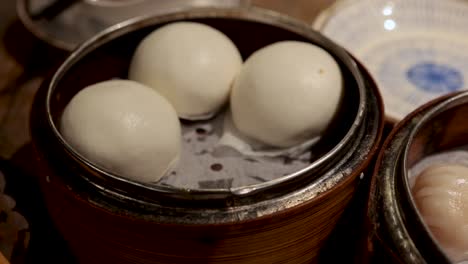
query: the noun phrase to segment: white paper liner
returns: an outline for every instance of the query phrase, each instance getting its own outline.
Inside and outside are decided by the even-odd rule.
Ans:
[[[234,149],[247,156],[260,157],[270,157],[287,156],[291,158],[296,158],[303,154],[304,152],[316,143],[317,143],[320,137],[315,137],[301,144],[291,147],[282,149],[278,148],[270,148],[261,143],[249,138],[245,137],[235,126],[232,120],[232,116],[229,110],[224,114],[223,134],[218,143],[219,146],[225,146],[230,147]]]
[[[251,148],[248,153],[253,155],[247,155],[225,143],[227,137],[234,141],[237,137],[225,135],[223,142],[219,143],[223,133],[226,113],[220,113],[213,120],[194,122],[184,122],[182,127],[183,141],[182,151],[178,165],[175,169],[158,182],[160,184],[189,189],[227,189],[252,185],[272,180],[297,171],[304,168],[310,164],[311,152],[305,151],[310,145],[291,149],[281,152],[275,149],[275,152],[261,152],[268,155],[260,155],[260,151],[256,154]],[[241,141],[235,141],[244,147]]]

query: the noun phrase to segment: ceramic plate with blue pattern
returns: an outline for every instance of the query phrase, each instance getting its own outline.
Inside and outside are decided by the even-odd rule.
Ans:
[[[342,0],[320,14],[314,23],[314,28],[344,47],[361,61],[368,68],[378,84],[384,99],[387,117],[394,121],[398,121],[422,104],[436,97],[452,92],[468,88],[468,1],[460,0],[395,0],[391,1],[377,0]]]

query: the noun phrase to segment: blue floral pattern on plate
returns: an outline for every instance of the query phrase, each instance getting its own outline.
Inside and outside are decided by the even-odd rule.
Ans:
[[[412,1],[398,0],[386,1],[364,0],[355,1],[351,0],[340,0],[336,4],[320,14],[314,23],[314,27],[344,47],[366,66],[377,82],[384,100],[386,116],[395,121],[401,120],[412,111],[423,104],[439,96],[458,90],[468,89],[468,39],[464,36],[468,35],[467,17],[468,7],[466,1],[450,0],[441,1],[437,0],[416,0]]]
[[[451,92],[459,90],[463,87],[464,83],[463,76],[458,70],[449,66],[435,63],[431,62],[421,62],[411,67],[406,73],[406,77],[412,84],[421,89],[428,92],[439,93]]]

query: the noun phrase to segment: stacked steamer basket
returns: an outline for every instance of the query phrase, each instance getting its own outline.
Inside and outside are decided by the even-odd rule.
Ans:
[[[417,109],[397,125],[387,139],[380,154],[372,183],[368,214],[371,222],[370,237],[370,248],[374,259],[380,263],[392,263],[396,262],[411,263],[465,263],[467,251],[455,252],[450,248],[444,247],[445,240],[439,240],[441,232],[446,232],[444,224],[452,219],[449,208],[461,197],[466,197],[466,181],[461,178],[455,183],[456,189],[442,189],[447,187],[447,183],[451,184],[450,170],[438,175],[433,174],[431,180],[436,185],[431,187],[427,186],[424,192],[425,197],[434,198],[431,202],[441,210],[446,210],[445,214],[436,214],[440,219],[433,219],[425,218],[425,212],[431,205],[426,203],[425,207],[418,207],[419,198],[415,189],[417,177],[424,177],[423,172],[433,166],[467,166],[466,149],[468,137],[468,124],[466,120],[468,108],[468,92],[463,92],[436,99]],[[459,223],[449,227],[463,236],[463,221],[466,222],[466,217],[460,216]],[[453,242],[462,244],[463,238],[458,238],[452,234]],[[466,204],[455,210],[466,211]],[[435,225],[441,226],[440,231],[431,227]]]
[[[254,9],[232,9],[211,8],[186,10],[161,16],[137,19],[118,25],[95,37],[78,48],[64,63],[50,80],[46,81],[39,91],[34,103],[31,120],[33,140],[39,169],[38,174],[50,215],[80,263],[308,263],[316,261],[320,251],[355,192],[360,178],[367,169],[377,150],[383,126],[383,109],[381,100],[375,85],[367,73],[341,48],[303,24],[276,13]],[[97,82],[114,78],[126,78],[132,54],[140,41],[152,31],[168,23],[177,21],[192,21],[207,24],[223,32],[235,43],[244,59],[265,45],[284,40],[296,40],[312,43],[325,49],[338,63],[344,77],[344,92],[337,118],[318,144],[310,148],[310,159],[305,167],[265,182],[243,186],[210,188],[205,186],[194,188],[157,184],[143,184],[119,177],[98,167],[75,153],[61,136],[57,127],[63,109],[74,95],[84,87]],[[191,175],[178,175],[185,178]]]

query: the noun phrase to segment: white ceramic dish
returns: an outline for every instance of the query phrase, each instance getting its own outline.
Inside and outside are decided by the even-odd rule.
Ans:
[[[343,46],[366,65],[376,80],[383,95],[387,118],[393,121],[398,121],[419,106],[432,99],[444,94],[468,88],[468,1],[462,0],[392,0],[341,0],[320,14],[314,22],[313,27]]]
[[[178,8],[216,6],[235,6],[246,3],[242,0],[17,0],[17,11],[20,19],[29,31],[38,37],[51,45],[61,49],[70,51],[78,45],[99,32],[111,26],[128,19],[135,17],[152,14],[163,14],[174,10]]]

